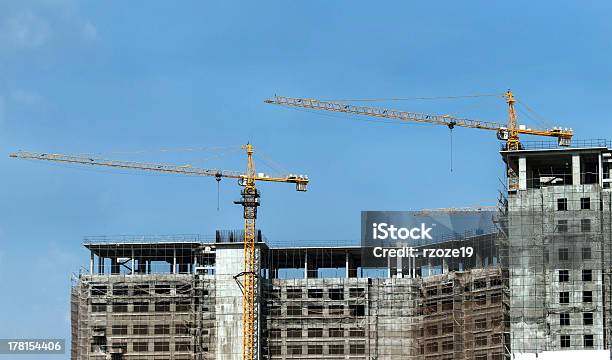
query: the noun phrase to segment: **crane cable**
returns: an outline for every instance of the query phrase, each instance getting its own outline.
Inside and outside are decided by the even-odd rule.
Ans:
[[[217,183],[217,211],[221,210],[220,209],[220,186],[221,176],[217,175],[215,178]]]
[[[452,174],[453,170],[453,129],[450,129],[450,171]]]
[[[453,130],[456,124],[455,121],[451,121],[448,125],[450,138],[450,172],[453,172]]]
[[[530,107],[524,102],[518,99],[517,98],[517,102],[524,107],[527,111],[528,112],[525,112],[521,111],[521,108],[518,108],[519,111],[524,114],[531,119],[532,119],[539,123],[545,127],[550,128],[554,128],[554,126],[548,119],[537,112]],[[530,112],[533,116],[529,115]]]

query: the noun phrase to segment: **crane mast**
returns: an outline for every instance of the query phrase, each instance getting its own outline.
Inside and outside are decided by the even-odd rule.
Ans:
[[[241,192],[242,198],[240,201],[234,202],[243,206],[244,228],[244,250],[243,311],[243,360],[249,360],[256,359],[258,347],[257,339],[258,323],[258,312],[256,298],[258,289],[257,278],[257,272],[255,254],[255,224],[260,195],[255,185],[255,166],[252,158],[253,152],[253,146],[249,144],[243,146],[247,154],[247,169],[246,176],[244,180],[244,187]]]
[[[342,102],[323,101],[319,100],[278,96],[265,100],[265,103],[294,107],[337,112],[414,122],[428,123],[448,126],[451,130],[455,127],[463,127],[495,131],[499,140],[506,141],[506,149],[513,151],[520,149],[519,134],[553,137],[557,138],[559,146],[570,146],[573,134],[573,130],[556,127],[549,129],[535,129],[519,126],[514,105],[516,101],[513,93],[509,90],[504,94],[508,107],[508,115],[507,126],[500,123],[462,118],[445,115],[435,115],[381,108],[354,105]]]
[[[514,105],[516,101],[512,92],[508,90],[504,95],[506,99],[508,106],[508,127],[507,150],[520,150],[519,134],[517,130],[517,118],[515,110]]]
[[[8,155],[15,158],[50,161],[55,162],[139,170],[198,176],[209,176],[214,177],[218,180],[225,178],[239,179],[241,187],[241,200],[234,202],[243,206],[244,230],[244,271],[235,277],[243,277],[242,289],[243,293],[243,341],[242,356],[244,360],[254,360],[258,358],[258,304],[257,300],[259,284],[257,279],[259,270],[257,266],[256,251],[256,221],[260,195],[256,187],[256,181],[294,183],[297,191],[306,191],[309,180],[307,176],[290,174],[282,176],[269,176],[265,174],[255,174],[255,164],[253,158],[254,148],[252,144],[247,144],[242,146],[247,156],[247,168],[244,174],[234,171],[201,168],[188,165],[181,166],[164,164],[102,159],[93,157],[20,151]]]

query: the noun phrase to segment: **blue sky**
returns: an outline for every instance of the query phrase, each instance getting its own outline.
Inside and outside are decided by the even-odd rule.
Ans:
[[[0,2],[0,279],[0,337],[69,337],[69,276],[88,260],[80,244],[84,235],[210,233],[216,229],[241,228],[241,209],[232,203],[240,190],[233,181],[221,182],[221,209],[217,211],[217,188],[213,179],[128,173],[101,169],[84,169],[11,159],[7,153],[20,149],[48,152],[101,154],[110,158],[195,165],[240,170],[246,165],[239,150],[220,158],[202,147],[236,147],[250,140],[260,152],[290,171],[310,175],[312,182],[309,193],[296,193],[290,185],[264,185],[259,227],[274,241],[338,240],[358,238],[361,210],[394,210],[494,204],[503,170],[494,133],[465,129],[454,130],[454,172],[450,172],[449,130],[440,126],[388,124],[266,105],[262,101],[273,94],[324,99],[439,96],[499,93],[511,87],[519,98],[554,124],[574,128],[579,139],[607,138],[612,126],[606,119],[612,84],[611,3],[603,1],[583,2],[484,1],[439,3],[387,2],[383,5],[357,1],[267,2],[145,2],[48,0]],[[409,110],[505,122],[505,104],[501,98],[484,97],[466,100],[412,101],[376,104]],[[519,114],[527,125],[540,125]],[[268,171],[260,157],[257,166]],[[193,151],[159,151],[188,148]]]

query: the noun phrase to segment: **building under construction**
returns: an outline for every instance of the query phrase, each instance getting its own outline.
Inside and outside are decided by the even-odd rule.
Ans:
[[[377,276],[364,274],[369,271],[361,266],[361,250],[360,246],[294,247],[269,247],[264,240],[258,242],[258,257],[262,275],[259,291],[259,357],[274,359],[303,358],[359,359],[388,358],[503,359],[508,322],[503,315],[508,313],[509,297],[502,268],[496,264],[496,234],[468,235],[440,245],[452,247],[468,243],[481,250],[467,263],[449,263],[415,262],[412,269],[392,267],[378,270]],[[155,359],[237,359],[241,357],[242,313],[242,293],[236,275],[242,271],[243,253],[240,232],[218,232],[216,237],[207,239],[191,236],[152,238],[87,238],[85,245],[91,252],[89,272],[80,275],[72,290],[73,331],[72,358]]]
[[[611,148],[604,142],[594,142],[561,149],[549,144],[533,144],[516,151],[500,151],[509,175],[489,232],[459,234],[435,245],[441,248],[457,248],[468,244],[476,250],[472,257],[452,260],[419,258],[407,263],[389,263],[386,267],[373,269],[362,266],[362,249],[359,243],[301,247],[273,245],[258,232],[256,251],[259,278],[257,290],[256,352],[259,359],[446,359],[499,360],[563,350],[586,351],[590,359],[610,349],[612,249]],[[218,231],[214,237],[186,236],[154,237],[86,238],[84,245],[91,253],[88,271],[79,274],[72,287],[72,359],[241,359],[243,296],[239,275],[243,270],[243,233],[235,231]]]

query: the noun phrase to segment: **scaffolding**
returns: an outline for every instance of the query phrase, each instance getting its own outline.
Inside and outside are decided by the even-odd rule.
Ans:
[[[172,359],[176,360],[215,359],[215,310],[216,301],[215,282],[212,277],[210,258],[210,251],[194,242],[176,242],[176,238],[171,242],[130,242],[111,244],[87,239],[86,245],[92,252],[90,267],[91,273],[81,274],[73,284],[71,292],[72,338],[72,359]],[[94,254],[98,255],[98,266],[94,267]]]
[[[511,292],[511,307],[512,345],[515,350],[527,353],[557,350],[597,349],[608,348],[609,328],[606,322],[606,309],[610,309],[609,301],[610,285],[610,231],[612,211],[609,192],[604,192],[595,185],[579,185],[575,186],[546,187],[511,196],[509,200],[508,225],[508,248],[509,276]]]
[[[502,152],[508,171],[508,191],[505,210],[502,218],[507,251],[503,257],[507,259],[510,302],[511,349],[515,353],[541,353],[545,351],[580,350],[599,350],[610,349],[610,313],[612,226],[612,206],[610,186],[612,168],[610,164],[611,155],[606,142],[588,147],[562,150],[536,147],[512,154]]]
[[[501,267],[489,267],[462,272],[454,272],[422,278],[346,278],[274,279],[266,286],[265,296],[266,300],[264,313],[267,320],[263,335],[267,342],[263,352],[264,358],[275,359],[444,359],[503,360],[508,353],[509,341],[508,317],[509,295]]]
[[[434,261],[427,259],[375,269],[363,267],[360,246],[270,248],[263,242],[258,242],[257,255],[261,288],[259,300],[261,319],[258,331],[260,359],[408,359],[435,358],[481,360],[483,354],[499,360],[507,337],[505,323],[499,324],[500,314],[507,313],[505,283],[499,280],[502,271],[497,246],[497,233],[485,234],[463,234],[456,239],[446,239],[438,246],[452,248],[468,244],[478,248],[473,259],[461,261]],[[241,285],[235,276],[240,270],[242,251],[239,232],[224,231],[211,238],[185,235],[170,237],[108,237],[86,238],[85,247],[91,251],[89,270],[76,277],[71,292],[72,329],[72,359],[240,359],[241,325]],[[482,329],[471,329],[478,316],[490,324],[485,336]],[[447,331],[450,318],[453,331]]]
[[[451,249],[472,245],[475,249],[473,258],[453,259],[421,258],[390,264],[383,268],[366,268],[362,255],[363,248],[357,245],[293,247],[274,247],[267,250],[262,260],[262,268],[266,270],[262,299],[264,323],[262,330],[263,347],[261,353],[263,359],[440,359],[501,360],[510,357],[508,276],[500,260],[507,251],[499,248],[507,243],[504,233],[492,229],[485,234],[466,233],[443,239],[435,244],[436,248]]]

